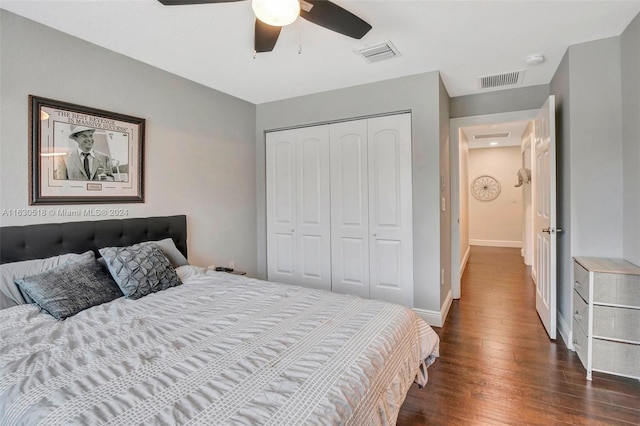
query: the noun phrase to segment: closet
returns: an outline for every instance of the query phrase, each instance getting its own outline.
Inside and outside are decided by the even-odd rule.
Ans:
[[[413,257],[411,143],[411,115],[406,113],[266,133],[267,261],[269,280],[346,293],[413,306]]]

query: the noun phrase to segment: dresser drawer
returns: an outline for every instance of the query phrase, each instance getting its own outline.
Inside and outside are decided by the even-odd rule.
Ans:
[[[578,324],[584,334],[588,336],[588,305],[582,298],[578,293],[577,290],[574,290],[573,295],[573,314],[574,324]]]
[[[612,372],[622,375],[640,377],[640,345],[631,344],[597,339],[593,339],[592,368],[608,372]]]
[[[576,262],[574,262],[574,289],[581,295],[584,300],[588,302],[590,294],[589,291],[589,272]]]
[[[616,274],[608,274],[595,272],[594,277],[593,297],[595,303],[609,303],[640,307],[640,275]]]
[[[584,367],[587,368],[588,342],[587,336],[576,321],[574,318],[573,325],[573,344],[576,352]]]
[[[593,335],[595,336],[634,341],[640,343],[640,310],[615,307],[594,305],[593,310]]]

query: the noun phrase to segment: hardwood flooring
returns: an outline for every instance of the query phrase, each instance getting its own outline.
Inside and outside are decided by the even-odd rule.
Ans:
[[[568,349],[560,337],[555,342],[549,339],[535,311],[535,289],[527,268],[520,257],[520,249],[481,247],[473,246],[461,284],[462,298],[453,302],[444,327],[434,328],[441,338],[440,357],[429,369],[429,382],[423,390],[413,385],[399,414],[398,426],[434,425],[597,425],[640,424],[640,381],[610,375],[595,373],[592,382],[585,380],[586,373],[576,354]]]

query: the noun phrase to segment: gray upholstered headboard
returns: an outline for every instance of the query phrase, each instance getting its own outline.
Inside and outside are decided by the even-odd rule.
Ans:
[[[153,241],[171,237],[180,251],[187,257],[187,227],[185,214],[176,216],[121,219],[43,224],[20,226],[0,227],[0,264],[11,262],[49,257],[66,253],[80,253],[91,250],[97,253],[98,248],[110,246],[125,246],[145,241]]]

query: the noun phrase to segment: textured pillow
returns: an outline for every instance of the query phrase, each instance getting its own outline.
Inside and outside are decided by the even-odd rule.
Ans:
[[[151,293],[160,291],[181,284],[175,270],[160,249],[154,244],[146,244],[142,243],[126,247],[110,247],[99,249],[100,253],[104,259],[112,276],[126,297],[132,299],[137,299]]]
[[[8,263],[0,265],[0,309],[4,309],[22,304],[33,303],[31,298],[25,296],[15,284],[15,280],[30,276],[36,275],[56,267],[70,260],[77,260],[95,259],[93,251],[89,251],[82,254],[71,253],[43,259],[36,259],[24,261]]]
[[[22,291],[32,298],[37,305],[57,319],[64,319],[93,306],[108,302],[122,296],[122,293],[114,281],[92,256],[92,258],[78,261],[69,261],[61,265],[37,275],[23,278],[15,281]]]

